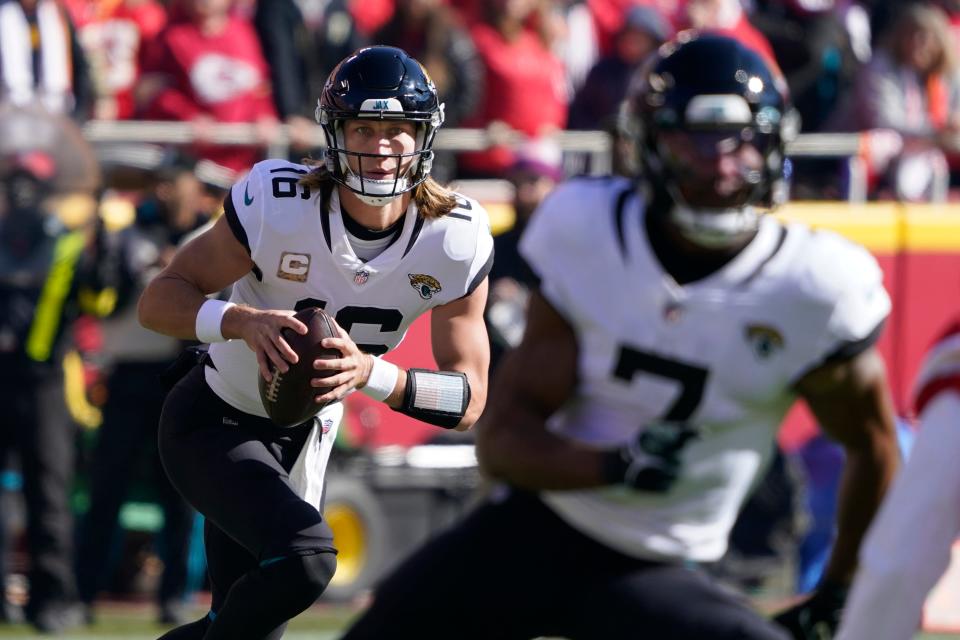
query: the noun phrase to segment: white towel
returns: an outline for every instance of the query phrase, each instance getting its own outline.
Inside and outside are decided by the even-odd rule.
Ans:
[[[290,481],[296,491],[304,500],[320,510],[325,480],[325,472],[343,414],[343,403],[337,403],[324,409],[314,421],[313,427],[298,457],[289,473]]]
[[[29,24],[19,2],[7,2],[0,5],[0,77],[3,97],[20,106],[39,101],[44,108],[56,113],[65,113],[71,109],[74,103],[71,86],[70,37],[69,30],[55,0],[40,0],[37,9],[37,21],[40,37],[41,75],[40,79],[34,78]]]

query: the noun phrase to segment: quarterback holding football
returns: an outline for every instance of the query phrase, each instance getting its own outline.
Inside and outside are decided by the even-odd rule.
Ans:
[[[874,346],[890,307],[878,264],[865,250],[836,235],[760,214],[785,196],[786,164],[784,145],[798,128],[780,79],[753,50],[719,35],[688,35],[662,48],[627,93],[644,174],[640,183],[617,177],[570,180],[547,197],[525,230],[519,250],[541,282],[532,296],[523,341],[501,364],[486,412],[476,430],[480,466],[503,487],[454,528],[435,538],[380,584],[371,607],[344,636],[345,640],[398,638],[523,639],[552,635],[570,639],[771,640],[827,638],[836,625],[861,538],[898,464],[893,411],[882,362]],[[846,448],[846,466],[834,554],[819,589],[771,622],[694,569],[723,556],[734,520],[755,479],[771,458],[778,425],[797,397],[805,399],[823,428]]]
[[[309,166],[274,159],[258,163],[225,199],[223,216],[207,231],[185,246],[143,293],[139,309],[143,326],[168,335],[210,343],[208,355],[184,376],[168,395],[160,425],[160,456],[173,484],[206,519],[205,541],[212,589],[212,611],[200,620],[171,631],[165,639],[279,639],[287,621],[313,603],[326,586],[337,565],[331,531],[321,514],[324,473],[343,410],[340,400],[354,388],[416,419],[447,429],[469,429],[485,403],[489,352],[483,317],[493,244],[486,212],[477,202],[447,190],[431,179],[433,139],[444,118],[434,85],[420,64],[400,49],[377,46],[362,49],[343,60],[329,76],[315,112],[328,146],[325,162]],[[431,310],[432,350],[439,370],[402,369],[380,358],[399,343],[413,320]],[[230,285],[233,289],[228,303],[205,297]]]

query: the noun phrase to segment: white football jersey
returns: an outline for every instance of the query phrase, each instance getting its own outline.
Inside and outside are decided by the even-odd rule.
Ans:
[[[256,164],[245,181],[236,184],[225,203],[225,214],[235,235],[248,249],[256,267],[233,286],[231,301],[263,309],[295,310],[309,306],[323,307],[343,327],[362,350],[379,356],[399,345],[412,321],[432,308],[463,297],[481,283],[492,265],[493,245],[487,213],[476,201],[458,195],[459,207],[441,219],[423,219],[412,202],[406,213],[401,232],[393,243],[379,255],[366,263],[357,257],[346,234],[336,189],[332,195],[329,214],[320,213],[318,194],[297,184],[310,168],[280,160],[269,160]],[[206,378],[212,389],[226,402],[247,413],[267,417],[258,393],[258,368],[255,355],[241,339],[212,344],[209,352],[217,370],[207,369]]]
[[[579,345],[577,393],[547,422],[553,432],[602,449],[624,444],[651,422],[684,422],[700,432],[682,451],[682,476],[667,494],[656,494],[614,486],[590,490],[544,493],[544,500],[572,526],[622,553],[645,558],[711,561],[721,557],[742,502],[773,451],[776,430],[795,398],[793,383],[820,364],[874,340],[891,307],[877,262],[866,250],[829,231],[815,231],[798,224],[783,225],[772,216],[763,216],[757,236],[736,258],[706,278],[680,286],[663,270],[649,244],[641,201],[627,180],[612,178],[576,180],[561,186],[550,195],[533,218],[521,241],[521,253],[541,279],[541,292],[575,329]]]
[[[858,569],[837,635],[837,640],[901,640],[913,637],[923,616],[923,608],[928,594],[950,563],[952,547],[960,531],[960,465],[956,465],[956,454],[960,447],[960,324],[955,324],[927,353],[916,383],[916,401],[920,429],[905,466],[896,477],[871,525],[860,549]]]

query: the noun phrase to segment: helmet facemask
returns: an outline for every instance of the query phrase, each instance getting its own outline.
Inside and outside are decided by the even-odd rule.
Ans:
[[[663,190],[673,203],[668,220],[692,243],[708,248],[722,248],[735,245],[758,229],[761,208],[772,208],[785,201],[790,167],[783,153],[784,143],[792,138],[800,126],[796,115],[788,106],[778,82],[761,61],[722,37],[704,37],[701,43],[694,39],[666,52],[662,62],[652,64],[644,74],[638,92],[631,105],[640,122],[640,158],[646,177],[655,188]],[[712,76],[706,67],[713,63],[721,72]]]
[[[433,113],[413,113],[403,111],[396,99],[367,101],[375,104],[367,105],[355,112],[332,111],[318,102],[316,118],[324,131],[327,144],[326,165],[333,180],[351,190],[361,201],[374,206],[382,206],[423,183],[430,175],[434,157],[432,146],[437,129],[442,125],[444,116],[442,103]],[[390,154],[369,153],[347,150],[344,138],[344,124],[350,120],[362,120],[367,118],[380,121],[391,120],[413,122],[415,126],[415,143],[413,152]],[[385,157],[393,157],[395,165],[394,174],[383,177],[371,177],[365,166],[370,166]],[[357,170],[351,169],[349,160],[352,156],[356,161]],[[403,166],[409,157],[413,159],[407,167]]]

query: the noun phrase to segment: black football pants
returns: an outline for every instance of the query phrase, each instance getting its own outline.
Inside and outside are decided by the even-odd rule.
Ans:
[[[206,519],[205,543],[213,594],[212,611],[216,616],[203,638],[277,638],[280,634],[252,632],[263,619],[273,619],[275,628],[311,604],[324,588],[335,567],[332,532],[317,509],[297,496],[287,475],[310,432],[311,423],[288,429],[277,429],[269,420],[243,413],[219,399],[204,381],[204,365],[197,365],[172,389],[164,405],[159,432],[159,447],[162,463],[173,485]]]
[[[375,593],[373,604],[345,634],[342,640],[377,640],[388,638],[483,640],[525,640],[542,636],[558,636],[575,640],[788,640],[788,634],[750,609],[747,605],[716,586],[699,571],[684,566],[649,562],[621,555],[572,529],[532,494],[513,492],[506,500],[483,504],[461,523],[428,543],[385,579]]]

